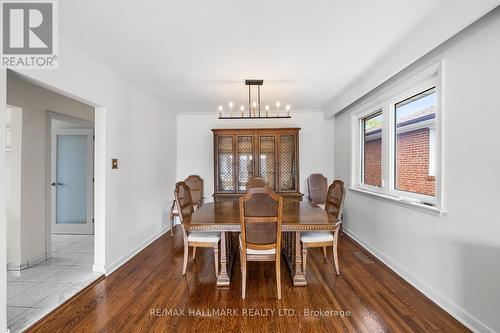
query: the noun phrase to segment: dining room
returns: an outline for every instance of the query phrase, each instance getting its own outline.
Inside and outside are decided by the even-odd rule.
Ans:
[[[247,2],[194,0],[189,2],[92,0],[64,2],[41,0],[35,7],[14,1],[1,2],[6,32],[39,16],[40,27],[27,27],[33,39],[17,40],[21,33],[0,34],[5,40],[0,71],[0,158],[0,299],[0,332],[500,332],[499,243],[500,228],[495,208],[499,203],[497,99],[500,82],[500,0],[461,1],[439,0],[369,2],[262,0]],[[86,137],[93,156],[80,178],[88,190],[86,222],[93,235],[84,243],[90,261],[85,263],[93,278],[69,295],[56,296],[41,287],[52,282],[41,275],[29,285],[20,279],[35,262],[29,259],[14,275],[6,244],[14,242],[11,224],[13,195],[5,190],[6,168],[12,175],[12,119],[3,120],[4,106],[14,103],[11,83],[15,81],[92,109],[92,133]],[[42,208],[35,218],[41,230],[51,230],[50,200],[30,200],[34,191],[65,197],[53,185],[73,184],[51,179],[61,167],[24,158],[23,163],[40,174],[39,186],[20,181],[19,197]],[[22,61],[40,52],[41,46],[23,55],[20,44],[44,43],[49,34],[52,66],[46,63],[35,70]],[[32,239],[40,239],[43,258],[50,259],[48,234],[27,227],[27,213],[16,215],[15,225]],[[50,150],[44,133],[24,132],[23,151],[34,141],[40,154]],[[27,300],[38,298],[24,315],[10,280],[15,274]],[[39,106],[25,92],[18,91],[19,99],[37,105],[41,120],[59,110]],[[63,262],[69,271],[78,269],[73,262]],[[41,125],[24,118],[22,126]],[[75,237],[75,232],[67,231],[63,239]],[[48,16],[51,26],[40,30]],[[42,265],[56,265],[53,258]],[[72,274],[64,284],[74,283]],[[36,308],[38,302],[51,306]]]

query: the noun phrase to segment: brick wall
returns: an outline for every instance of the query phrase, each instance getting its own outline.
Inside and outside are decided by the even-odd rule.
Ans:
[[[396,178],[397,182],[396,187],[399,190],[435,196],[435,178],[429,175],[429,128],[424,128],[399,134],[397,135],[398,142],[396,155],[398,168]],[[380,182],[381,169],[380,165],[381,157],[381,138],[376,140],[368,141],[365,145],[365,183],[376,186],[381,186]]]
[[[375,139],[365,143],[365,150],[364,154],[365,156],[364,165],[364,183],[370,185],[374,186],[381,187],[381,139]]]

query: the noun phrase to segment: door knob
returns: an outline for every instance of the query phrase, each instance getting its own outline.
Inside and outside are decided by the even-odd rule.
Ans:
[[[50,184],[52,185],[51,186],[55,187],[56,185],[58,186],[65,185],[62,183],[56,182],[58,183],[54,182]]]

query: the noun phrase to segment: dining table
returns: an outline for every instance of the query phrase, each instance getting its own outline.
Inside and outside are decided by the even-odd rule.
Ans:
[[[216,285],[220,287],[226,287],[230,285],[231,272],[233,264],[239,245],[236,237],[241,230],[239,206],[238,200],[216,200],[215,202],[205,203],[189,216],[183,219],[182,224],[187,232],[221,232],[220,267]],[[284,200],[282,219],[282,237],[284,245],[282,251],[292,277],[294,286],[303,286],[307,284],[302,265],[302,254],[300,240],[300,233],[310,231],[334,231],[338,226],[336,217],[313,203],[295,200]]]

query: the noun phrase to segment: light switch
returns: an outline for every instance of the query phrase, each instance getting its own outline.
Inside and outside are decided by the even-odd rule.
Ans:
[[[113,158],[112,161],[112,169],[118,169],[118,160],[117,158]]]

